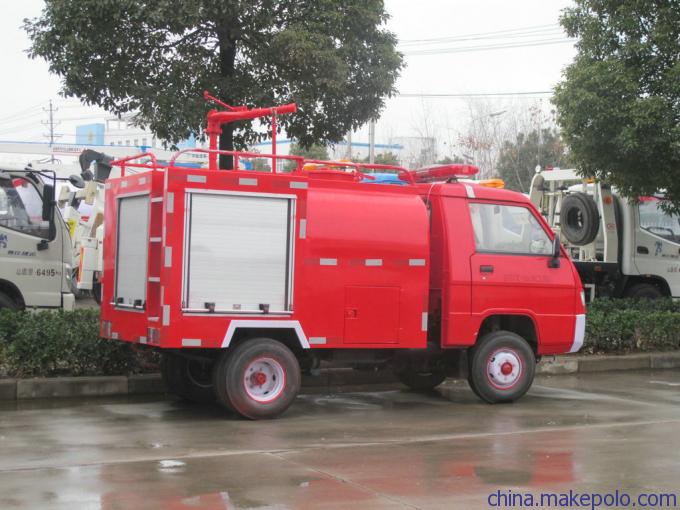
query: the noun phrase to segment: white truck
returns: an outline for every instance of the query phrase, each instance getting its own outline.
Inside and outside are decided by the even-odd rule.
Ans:
[[[553,229],[559,233],[579,272],[589,299],[597,297],[624,297],[637,298],[680,297],[680,217],[666,213],[662,207],[663,195],[644,197],[638,202],[630,201],[619,195],[614,188],[593,180],[586,180],[579,176],[576,170],[555,168],[537,172],[532,181],[530,192],[530,200],[539,209]]]
[[[70,289],[72,254],[68,228],[55,206],[54,194],[57,180],[55,174],[26,168],[0,167],[0,308],[16,309],[33,308],[49,308],[70,310],[74,308],[75,298]]]

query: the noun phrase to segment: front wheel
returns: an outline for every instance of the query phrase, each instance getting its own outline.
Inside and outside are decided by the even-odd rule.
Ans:
[[[530,346],[523,338],[516,334],[508,331],[496,331],[486,335],[471,349],[470,366],[468,381],[474,393],[487,403],[495,403],[512,402],[523,396],[528,390],[533,382],[536,364],[536,358]]]
[[[213,379],[218,401],[226,407],[249,419],[269,419],[280,415],[292,404],[300,389],[301,383],[301,373],[297,358],[289,348],[276,340],[265,338],[256,338],[243,341],[230,352],[225,350],[214,368]]]

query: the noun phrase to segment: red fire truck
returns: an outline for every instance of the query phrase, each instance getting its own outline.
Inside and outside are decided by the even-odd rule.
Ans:
[[[520,398],[532,384],[537,360],[543,355],[578,351],[583,341],[585,325],[584,297],[578,273],[557,238],[529,200],[519,193],[479,185],[467,180],[477,169],[466,165],[437,166],[414,171],[388,166],[315,161],[311,171],[303,158],[216,150],[222,123],[271,115],[275,138],[277,114],[295,112],[295,105],[259,109],[226,108],[208,112],[209,149],[189,149],[209,154],[208,169],[184,168],[174,162],[159,167],[151,154],[117,160],[122,177],[106,182],[104,262],[101,336],[151,346],[162,350],[162,372],[169,391],[194,400],[213,400],[249,419],[271,418],[288,409],[299,391],[302,371],[314,373],[324,362],[358,368],[391,367],[406,385],[415,389],[435,388],[448,376],[466,376],[474,392],[487,403],[506,402]],[[270,159],[272,172],[243,170],[239,161],[254,157]],[[366,170],[394,171],[403,185],[377,183]],[[218,170],[218,154],[233,157],[233,170]],[[277,160],[285,160],[294,170],[277,171]]]

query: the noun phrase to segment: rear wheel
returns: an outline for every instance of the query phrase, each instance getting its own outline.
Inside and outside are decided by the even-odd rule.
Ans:
[[[523,396],[529,390],[534,378],[536,361],[533,351],[527,342],[517,334],[507,331],[497,331],[485,335],[471,351],[468,381],[474,393],[483,400],[490,403],[512,402]]]
[[[101,305],[101,282],[99,281],[93,281],[91,293],[93,298],[98,305]]]
[[[163,352],[160,365],[162,378],[168,392],[191,401],[202,403],[211,403],[215,401],[215,394],[212,382],[211,371],[212,367],[211,363],[187,358],[174,353]]]
[[[0,293],[0,309],[18,310],[18,307],[14,300],[10,298],[10,297],[3,293]]]
[[[301,375],[298,360],[288,347],[277,341],[266,338],[258,338],[245,341],[234,348],[232,352],[224,352],[214,368],[213,379],[218,401],[228,408],[249,419],[267,419],[276,417],[285,411],[293,402],[299,391],[301,383]]]
[[[413,390],[420,391],[431,390],[443,383],[446,378],[446,374],[442,371],[422,372],[418,372],[410,370],[394,372],[401,383]]]

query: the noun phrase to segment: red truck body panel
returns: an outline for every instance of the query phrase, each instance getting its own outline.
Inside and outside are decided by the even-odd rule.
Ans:
[[[478,252],[470,212],[471,204],[508,205],[527,209],[551,238],[553,234],[527,198],[517,193],[465,183],[434,183],[398,186],[348,181],[328,173],[315,176],[307,172],[273,173],[192,169],[172,166],[110,180],[106,184],[104,263],[102,286],[102,336],[172,349],[228,347],[240,328],[293,330],[302,348],[325,349],[390,349],[426,347],[428,338],[438,338],[442,348],[465,348],[474,344],[485,320],[493,316],[517,316],[530,320],[534,329],[537,354],[561,353],[574,349],[577,316],[584,314],[579,276],[564,252],[558,268],[550,268],[548,256]],[[212,310],[209,302],[202,311],[192,307],[188,258],[192,241],[191,212],[193,198],[206,195],[287,200],[291,227],[285,285],[289,292],[285,310],[245,310],[235,303],[230,310]],[[137,227],[121,223],[120,203],[128,197],[149,196],[146,259],[148,263],[144,293],[137,304],[122,301],[117,292],[119,264],[119,235]],[[226,268],[218,266],[200,271],[214,271],[215,285],[230,285],[223,275]],[[227,242],[214,247],[209,242],[200,246],[203,254],[230,248]],[[219,218],[215,218],[215,239],[220,239]]]

